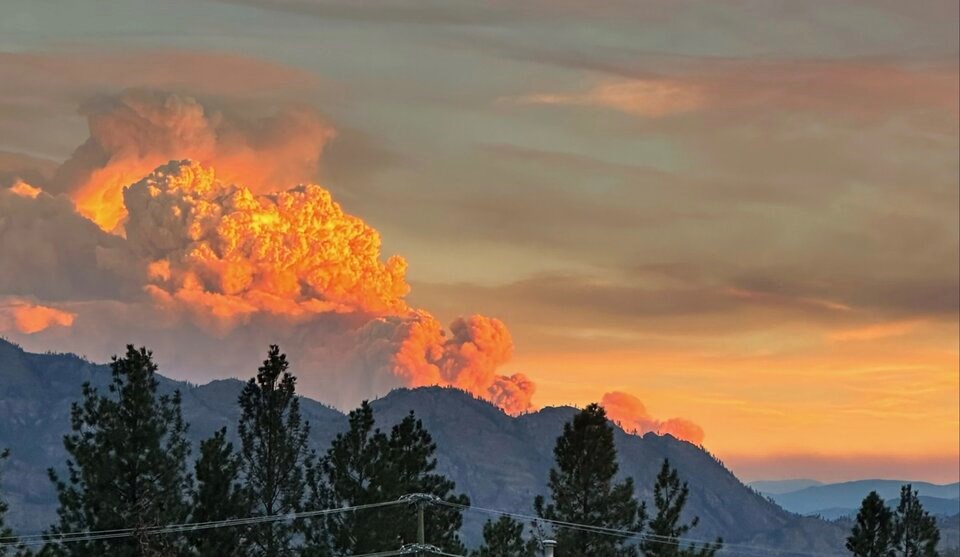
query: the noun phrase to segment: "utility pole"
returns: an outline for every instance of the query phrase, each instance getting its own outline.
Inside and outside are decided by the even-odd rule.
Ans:
[[[426,543],[425,538],[425,508],[428,503],[432,504],[441,500],[433,494],[416,493],[403,496],[399,500],[404,501],[416,506],[417,510],[417,543],[404,546],[401,551],[405,553],[415,553],[417,557],[425,557],[439,552],[438,548]]]
[[[424,513],[425,499],[421,498],[417,500],[418,516],[418,534],[417,540],[419,545],[423,546],[425,543],[425,536]],[[418,557],[425,557],[423,551],[418,552]]]

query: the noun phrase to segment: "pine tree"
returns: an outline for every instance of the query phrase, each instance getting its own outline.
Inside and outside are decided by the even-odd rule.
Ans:
[[[325,502],[331,507],[356,506],[380,502],[375,484],[377,468],[382,460],[381,455],[387,443],[387,438],[380,430],[373,427],[375,423],[372,409],[366,400],[359,408],[350,412],[348,417],[349,427],[347,432],[338,434],[318,467],[318,474],[323,478],[310,478],[315,504],[321,505]],[[327,518],[329,543],[336,555],[386,550],[386,547],[376,547],[373,531],[359,526],[362,522],[376,522],[381,512],[379,508],[332,515]],[[313,547],[321,546],[323,542],[321,536],[314,534]]]
[[[428,494],[456,506],[432,505],[425,510],[425,533],[427,542],[448,553],[463,554],[467,551],[459,537],[459,531],[463,523],[461,507],[470,506],[469,498],[463,494],[455,494],[456,483],[436,471],[437,461],[435,456],[437,447],[429,433],[412,411],[392,428],[382,460],[384,465],[378,468],[377,481],[381,493],[391,499],[414,493]],[[388,536],[405,543],[417,542],[417,511],[413,505],[396,509],[398,517],[388,523]]]
[[[349,414],[349,430],[335,438],[320,467],[328,492],[328,505],[337,507],[363,505],[396,500],[405,495],[416,493],[430,494],[455,505],[470,505],[466,496],[453,494],[456,484],[436,472],[436,446],[421,422],[411,413],[395,426],[388,435],[375,428],[373,410],[365,400],[361,406]],[[330,516],[327,524],[334,555],[350,555],[398,549],[403,544],[416,542],[416,509],[410,506],[392,505],[386,507],[362,510]],[[462,524],[462,513],[458,508],[440,505],[432,505],[425,509],[425,540],[449,553],[464,553],[458,532]]]
[[[924,510],[919,500],[919,492],[912,490],[911,484],[902,486],[900,501],[895,514],[895,544],[898,554],[903,557],[936,557],[938,553],[936,548],[940,538],[940,534],[934,517]]]
[[[872,491],[863,500],[854,525],[846,542],[846,547],[854,557],[894,557],[895,553],[894,546],[894,529],[893,514],[876,491]]]
[[[619,483],[614,481],[619,469],[612,427],[608,422],[605,412],[598,404],[591,404],[564,425],[563,434],[558,438],[554,452],[556,466],[550,470],[548,485],[551,492],[551,503],[546,505],[543,497],[538,496],[534,504],[537,515],[546,520],[570,522],[598,527],[640,532],[646,517],[645,508],[635,500],[633,480],[629,478]],[[556,534],[558,557],[631,557],[637,555],[637,548],[627,537],[613,536],[573,529],[559,528]]]
[[[524,528],[523,524],[507,516],[502,516],[495,522],[488,519],[483,528],[483,543],[480,548],[472,553],[472,557],[535,557],[537,550],[537,544],[535,539],[524,539],[523,532]]]
[[[102,395],[88,383],[83,386],[83,401],[73,405],[71,413],[72,433],[64,436],[64,446],[70,457],[67,463],[67,478],[62,480],[52,468],[49,474],[57,489],[60,505],[58,510],[59,522],[51,529],[50,534],[132,528],[133,535],[125,537],[49,546],[52,554],[78,556],[110,555],[119,557],[181,554],[184,550],[181,536],[148,535],[145,529],[185,521],[189,510],[185,499],[192,483],[186,468],[189,446],[185,436],[187,427],[182,418],[179,391],[171,396],[157,396],[156,367],[148,350],[129,345],[124,358],[114,357],[111,364],[112,379],[108,395]]]
[[[239,480],[240,459],[233,449],[233,445],[226,440],[226,428],[222,428],[210,438],[202,442],[200,448],[200,455],[195,465],[195,473],[197,485],[193,492],[191,522],[206,522],[247,517],[249,506],[247,494]],[[194,553],[197,557],[243,556],[243,547],[244,527],[230,527],[230,528],[208,529],[195,533],[190,537]]]
[[[712,557],[722,548],[722,540],[718,539],[714,544],[699,545],[683,543],[682,538],[699,523],[699,517],[694,516],[688,524],[681,523],[681,518],[689,493],[689,487],[685,481],[681,484],[677,470],[670,467],[669,460],[665,459],[656,480],[654,491],[654,502],[657,513],[648,523],[650,528],[648,535],[641,544],[645,557]]]
[[[306,493],[305,471],[310,465],[308,446],[309,425],[302,419],[295,389],[296,379],[288,370],[288,362],[277,346],[271,345],[267,358],[259,369],[256,377],[249,380],[238,399],[241,409],[238,431],[241,444],[240,469],[250,501],[250,515],[255,516],[272,516],[300,512]],[[254,556],[277,557],[291,553],[298,524],[285,521],[273,521],[252,525],[246,532],[247,550]]]
[[[0,498],[0,556],[8,555],[9,544],[12,544],[16,542],[13,536],[13,532],[5,526],[4,518],[8,510],[8,506],[1,496]],[[10,455],[9,449],[0,450],[0,464],[2,464]]]

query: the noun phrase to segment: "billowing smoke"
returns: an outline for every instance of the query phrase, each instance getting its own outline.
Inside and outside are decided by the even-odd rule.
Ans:
[[[535,384],[523,374],[499,375],[496,370],[512,358],[513,340],[503,321],[479,315],[456,319],[450,326],[450,334],[446,333],[439,322],[427,312],[421,310],[404,315],[378,319],[369,323],[359,332],[358,353],[355,358],[399,378],[408,386],[445,385],[454,386],[490,400],[512,415],[531,410]]]
[[[404,386],[451,385],[491,400],[509,412],[518,413],[530,409],[534,385],[522,375],[502,376],[495,371],[510,360],[514,344],[504,323],[481,315],[455,320],[448,334],[428,312],[411,310],[403,299],[409,289],[405,281],[406,262],[397,256],[381,261],[379,234],[360,219],[343,212],[326,190],[316,185],[304,185],[271,194],[256,195],[246,187],[221,183],[213,170],[191,161],[171,161],[125,190],[127,245],[146,260],[148,280],[145,289],[159,306],[179,312],[212,334],[222,336],[264,314],[317,332],[316,321],[331,322],[332,315],[362,316],[366,322],[352,336],[355,346],[346,357],[329,353],[327,363],[345,369],[374,368],[372,374],[385,374]],[[337,320],[345,328],[349,321]]]
[[[0,329],[25,334],[73,325],[66,348],[100,356],[109,342],[147,342],[178,375],[189,371],[195,377],[243,374],[269,342],[278,342],[292,356],[307,394],[344,406],[399,386],[451,385],[492,401],[511,414],[530,410],[535,386],[525,375],[498,372],[512,357],[513,343],[507,327],[497,319],[476,315],[454,320],[448,332],[430,313],[407,305],[406,261],[398,256],[382,258],[379,233],[358,217],[345,213],[324,188],[311,183],[323,145],[334,133],[311,113],[283,111],[255,122],[232,119],[187,96],[135,91],[89,103],[85,108],[92,135],[41,189],[22,183],[0,192],[0,244],[10,248],[0,254],[0,293],[72,301],[76,314],[57,310],[55,304],[10,299],[0,309]]]
[[[334,136],[333,128],[323,122],[314,111],[300,108],[285,108],[257,119],[245,119],[211,108],[188,96],[150,91],[129,91],[119,95],[94,99],[82,106],[82,113],[87,117],[90,136],[57,171],[48,189],[54,193],[68,193],[75,201],[79,212],[110,232],[120,225],[125,214],[122,193],[124,187],[137,181],[160,165],[172,160],[188,158],[216,167],[221,177],[228,181],[255,185],[269,191],[312,179],[315,175],[323,146]]]
[[[30,335],[45,330],[51,327],[69,327],[73,324],[76,314],[47,306],[36,304],[24,299],[14,298],[0,299],[0,333],[6,333],[17,332]]]
[[[149,292],[162,305],[179,305],[205,320],[212,317],[215,328],[225,330],[252,314],[264,312],[303,320],[314,314],[358,312],[373,315],[395,314],[407,310],[403,297],[409,290],[404,277],[406,262],[398,256],[380,262],[380,235],[358,218],[344,213],[327,191],[317,185],[305,185],[268,195],[255,195],[247,187],[224,184],[216,179],[214,171],[192,161],[171,162],[125,190],[124,201],[129,215],[126,228],[129,245],[149,261]]]
[[[614,391],[603,395],[601,403],[610,419],[619,424],[626,431],[641,434],[652,432],[660,434],[669,434],[679,439],[685,440],[698,445],[703,443],[705,435],[703,429],[691,421],[681,418],[673,418],[663,421],[654,418],[650,416],[641,400],[634,396],[624,392]]]

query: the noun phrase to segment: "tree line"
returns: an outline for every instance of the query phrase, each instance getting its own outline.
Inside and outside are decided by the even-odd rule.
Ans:
[[[459,533],[470,501],[449,478],[437,472],[436,443],[413,411],[386,431],[377,427],[372,406],[366,401],[348,415],[348,430],[337,435],[323,454],[309,445],[310,425],[301,414],[295,379],[285,356],[275,345],[238,397],[240,413],[233,438],[224,427],[200,443],[198,457],[193,461],[179,393],[158,394],[157,367],[149,350],[128,346],[124,356],[111,359],[111,378],[105,393],[86,383],[70,414],[70,432],[62,439],[69,458],[60,470],[48,470],[58,495],[57,521],[39,538],[16,537],[2,522],[7,508],[0,497],[0,555],[57,557],[148,556],[336,557],[395,550],[420,538],[417,507],[396,502],[409,493],[427,494],[435,501],[423,515],[422,531],[426,541],[446,554],[468,555]],[[722,547],[722,540],[696,545],[683,539],[699,520],[683,520],[689,488],[666,460],[656,480],[652,513],[636,499],[633,479],[620,479],[613,430],[602,407],[592,403],[566,423],[554,449],[555,463],[548,476],[549,497],[538,496],[532,504],[538,519],[526,522],[504,515],[483,525],[483,545],[469,553],[472,557],[531,557],[539,553],[538,544],[545,535],[558,541],[557,557],[713,557]],[[347,508],[346,512],[321,512]]]

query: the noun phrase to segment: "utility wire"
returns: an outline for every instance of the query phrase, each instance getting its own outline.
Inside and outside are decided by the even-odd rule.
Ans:
[[[370,509],[402,504],[407,502],[403,498],[392,501],[328,509],[265,516],[236,518],[204,522],[172,524],[141,529],[127,528],[121,529],[0,537],[0,549],[11,547],[38,545],[49,543],[58,544],[115,539],[139,535],[160,535],[174,533],[187,533],[211,529],[302,519],[337,513]],[[566,521],[546,519],[530,515],[489,508],[458,504],[437,499],[436,504],[467,510],[527,520],[539,521],[563,528],[618,537],[632,537],[669,544],[693,543],[712,544],[716,541],[684,537],[677,538],[641,532]],[[791,550],[751,544],[724,542],[720,551],[765,555],[775,554],[814,557],[836,557],[837,554]],[[350,557],[387,557],[407,554],[399,550],[352,556]],[[460,555],[435,551],[431,552],[442,557],[465,557]]]
[[[604,527],[566,521],[546,519],[530,515],[474,506],[469,506],[440,500],[439,504],[457,508],[527,520],[540,521],[564,528],[594,533],[623,537],[634,537],[664,543],[679,545],[683,543],[715,544],[716,540],[707,540],[685,537],[678,538],[622,529]],[[730,552],[736,550],[740,552],[760,552],[753,554],[764,555],[777,554],[816,557],[838,557],[839,554],[790,550],[750,544],[724,542],[720,552]]]
[[[140,529],[128,528],[122,529],[31,535],[16,537],[16,536],[1,538],[0,548],[21,546],[40,545],[48,543],[59,544],[121,538],[136,535],[159,535],[171,533],[186,533],[211,529],[283,521],[288,521],[337,513],[370,509],[394,505],[403,504],[403,501],[387,501],[378,503],[351,506],[333,509],[327,509],[254,517],[246,517],[203,522],[170,524]]]

